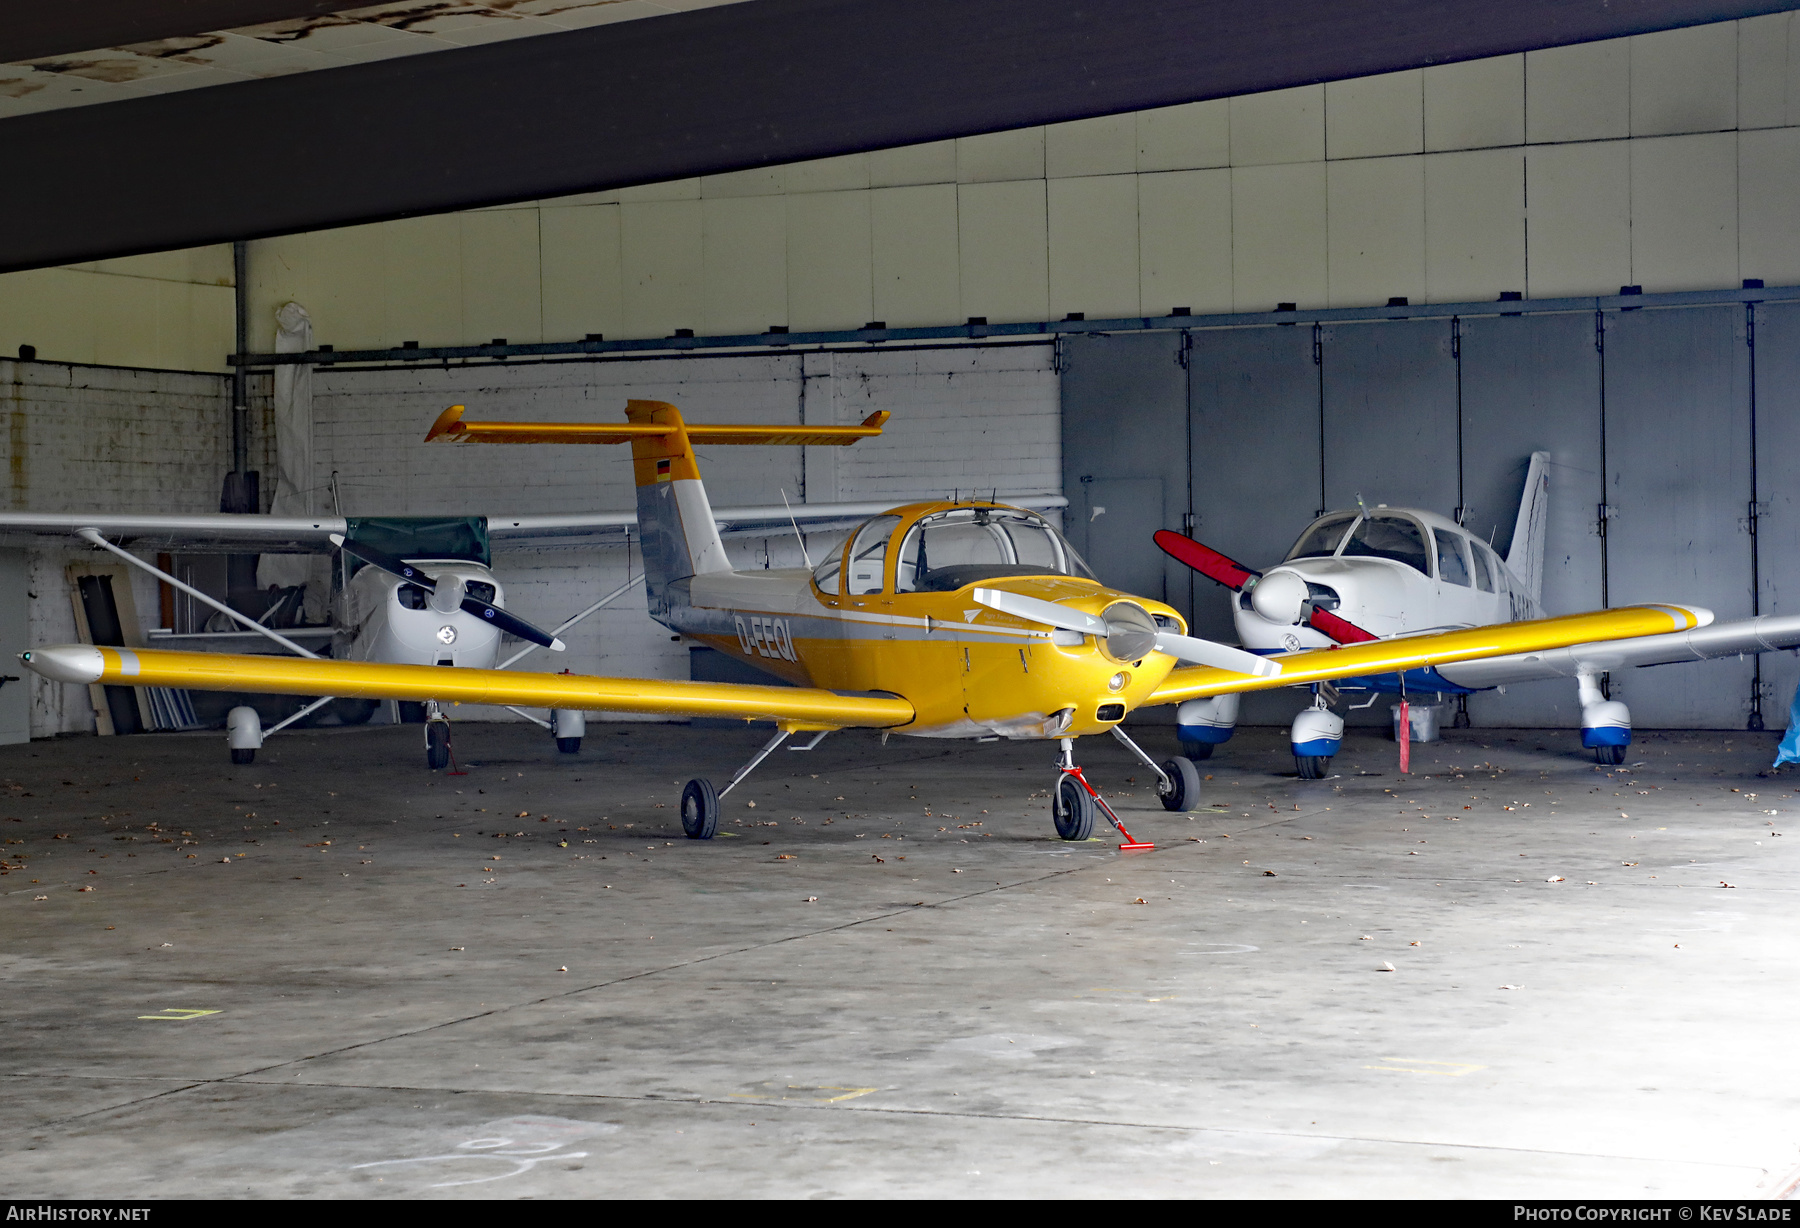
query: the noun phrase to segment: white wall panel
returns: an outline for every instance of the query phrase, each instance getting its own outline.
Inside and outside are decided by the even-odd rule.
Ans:
[[[460,336],[487,340],[502,337],[516,343],[542,341],[542,289],[539,283],[539,209],[483,210],[461,216],[462,314]]]
[[[545,338],[553,340],[577,340],[592,332],[615,337],[623,334],[623,296],[619,205],[590,205],[571,208],[546,208],[542,211],[541,276]]]
[[[880,187],[951,183],[957,182],[957,141],[946,140],[868,153],[870,187]]]
[[[678,327],[698,328],[703,315],[702,271],[703,229],[699,200],[674,200],[670,201],[626,203],[621,207],[621,245],[624,288],[625,330],[629,336],[669,336]]]
[[[1052,317],[1079,310],[1092,319],[1139,315],[1139,266],[1138,181],[1135,175],[1108,175],[1085,178],[1051,179],[1047,186],[1049,254],[1049,306]]]
[[[1398,295],[1418,302],[1426,296],[1424,158],[1412,156],[1350,160],[1328,164],[1328,293],[1331,306],[1381,304]]]
[[[1272,311],[1279,301],[1295,302],[1300,307],[1323,307],[1327,300],[1327,237],[1325,165],[1315,162],[1295,165],[1235,168],[1232,173],[1233,256],[1234,311]]]
[[[1424,150],[1429,151],[1457,150],[1520,144],[1525,140],[1524,58],[1522,54],[1429,67],[1423,71]]]
[[[1332,159],[1377,157],[1420,152],[1423,148],[1423,90],[1421,70],[1412,70],[1328,83],[1325,87],[1326,113],[1326,157]]]
[[[869,192],[865,190],[798,195],[787,198],[787,282],[789,323],[798,330],[855,329],[872,318],[872,288]]]
[[[1636,36],[1628,40],[1631,58],[1631,134],[1641,136],[1725,130],[1736,126],[1738,41],[1735,25],[1729,22]]]
[[[1137,113],[1138,171],[1147,172],[1222,167],[1230,163],[1230,104],[1228,100],[1218,99]]]
[[[1739,138],[1739,267],[1744,277],[1760,277],[1769,285],[1800,284],[1800,129],[1785,129],[1740,133]]]
[[[1431,302],[1482,301],[1508,290],[1523,292],[1526,284],[1525,211],[1524,204],[1525,172],[1523,151],[1515,148],[1436,154],[1424,157],[1426,299]]]
[[[1050,125],[1045,128],[1045,174],[1050,178],[1131,174],[1137,169],[1137,126],[1135,113],[1116,115]]]
[[[1651,292],[1711,288],[1738,284],[1737,134],[1721,133],[1635,141],[1631,146],[1632,196],[1632,280]]]
[[[464,329],[462,230],[455,215],[409,219],[381,228],[385,239],[380,266],[384,274],[371,297],[381,311],[381,345],[392,346],[411,339],[426,345],[452,344],[471,337]],[[297,300],[313,317],[316,342],[335,344],[339,348],[354,348],[338,330],[344,322],[335,302],[304,297]],[[284,303],[264,304],[261,314],[253,314],[252,327],[258,335],[258,348],[272,348],[275,328],[274,312]],[[481,341],[497,335],[489,332]]]
[[[896,327],[925,326],[958,320],[961,302],[958,245],[957,189],[953,182],[876,190],[870,193],[873,317]]]
[[[958,190],[960,292],[963,316],[985,316],[994,322],[1044,319],[1048,312],[1048,245],[1045,183],[1041,181],[964,184]]]
[[[1139,232],[1141,277],[1139,296],[1142,311],[1157,315],[1179,305],[1199,314],[1232,311],[1232,259],[1231,170],[1215,169],[1140,175],[1138,179]]]
[[[1800,123],[1800,14],[1789,12],[1746,19],[1737,23],[1738,59],[1738,126],[1743,129],[1774,127]]]
[[[853,191],[870,187],[870,174],[867,154],[854,154],[793,164],[786,166],[786,191],[793,193]]]
[[[1631,61],[1629,40],[1611,40],[1526,53],[1526,139],[1532,143],[1582,141],[1625,137],[1630,131]]]
[[[713,334],[761,333],[771,325],[788,324],[786,197],[760,196],[702,200],[704,294],[704,331]]]
[[[1044,129],[1037,127],[957,139],[957,180],[966,183],[993,182],[1039,179],[1045,175]]]
[[[1630,146],[1620,141],[1531,148],[1526,154],[1529,274],[1528,297],[1541,298],[1612,291],[1631,281]]]
[[[1244,166],[1316,161],[1325,157],[1325,91],[1323,86],[1306,86],[1232,98],[1229,102],[1230,158],[1233,166]]]

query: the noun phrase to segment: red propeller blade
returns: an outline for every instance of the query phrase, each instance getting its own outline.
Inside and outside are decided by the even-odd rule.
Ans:
[[[1379,638],[1331,612],[1314,607],[1309,620],[1311,626],[1341,644],[1373,641]]]
[[[1235,591],[1241,591],[1247,581],[1262,574],[1245,567],[1224,555],[1185,536],[1168,530],[1159,530],[1154,535],[1155,544],[1167,554],[1213,580]]]

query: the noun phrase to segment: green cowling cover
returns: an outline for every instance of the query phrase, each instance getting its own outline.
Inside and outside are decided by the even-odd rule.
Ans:
[[[348,540],[365,544],[385,553],[407,560],[464,560],[491,566],[490,544],[486,518],[481,516],[456,517],[347,517]]]

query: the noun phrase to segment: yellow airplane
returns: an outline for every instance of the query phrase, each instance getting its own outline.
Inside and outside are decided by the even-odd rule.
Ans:
[[[640,679],[70,645],[32,649],[20,657],[30,669],[65,682],[479,703],[773,722],[778,732],[721,790],[705,779],[689,780],[680,804],[684,832],[697,840],[715,835],[722,798],[787,738],[809,733],[808,750],[833,730],[861,727],[920,737],[1057,741],[1060,750],[1051,812],[1057,833],[1066,840],[1087,840],[1098,811],[1125,837],[1121,848],[1141,848],[1073,760],[1075,738],[1108,732],[1156,774],[1163,807],[1180,813],[1198,805],[1200,777],[1192,761],[1179,757],[1157,764],[1121,728],[1126,716],[1142,707],[1694,628],[1711,622],[1711,612],[1689,606],[1647,605],[1261,656],[1190,636],[1174,608],[1102,585],[1052,524],[1034,512],[990,501],[950,501],[902,506],[862,522],[829,557],[807,568],[739,571],[729,567],[695,458],[694,445],[848,445],[880,434],[885,411],[854,427],[697,425],[685,423],[675,405],[631,400],[625,425],[465,422],[459,405],[440,415],[426,439],[480,443],[631,444],[650,615],[671,629],[735,656],[792,686]]]

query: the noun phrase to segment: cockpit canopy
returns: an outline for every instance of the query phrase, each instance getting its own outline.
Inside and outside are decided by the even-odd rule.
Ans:
[[[980,581],[1026,575],[1061,575],[1094,579],[1093,573],[1069,544],[1045,519],[1031,512],[1015,508],[965,507],[930,513],[908,524],[906,517],[889,513],[866,522],[814,569],[814,581],[821,591],[855,596],[891,591],[900,593],[953,591]],[[896,560],[889,590],[888,563],[891,552]],[[895,536],[904,533],[896,548]]]
[[[1398,562],[1445,583],[1490,592],[1511,590],[1504,565],[1487,544],[1444,522],[1429,525],[1414,515],[1382,508],[1364,513],[1338,512],[1322,516],[1303,532],[1284,561],[1314,558],[1379,558]]]

